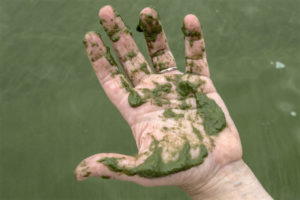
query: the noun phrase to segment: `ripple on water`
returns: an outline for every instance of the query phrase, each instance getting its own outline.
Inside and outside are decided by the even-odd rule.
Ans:
[[[276,69],[282,69],[286,67],[284,63],[277,61],[273,62],[275,61],[271,61],[270,64],[275,66]]]
[[[291,111],[290,114],[291,116],[296,117],[297,115],[298,114],[294,111]]]

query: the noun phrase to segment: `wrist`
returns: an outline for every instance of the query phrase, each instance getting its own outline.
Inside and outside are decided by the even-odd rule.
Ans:
[[[268,194],[255,176],[250,169],[243,160],[239,160],[232,163],[226,165],[222,168],[205,184],[197,187],[191,188],[182,188],[193,200],[226,200],[230,199],[237,200],[258,200],[256,199],[265,200],[269,200],[273,198]]]

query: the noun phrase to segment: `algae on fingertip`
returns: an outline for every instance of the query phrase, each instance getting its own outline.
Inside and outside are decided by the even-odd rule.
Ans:
[[[199,39],[201,38],[201,32],[197,31],[191,31],[186,28],[184,22],[181,29],[183,33],[185,36],[196,37]]]
[[[85,39],[82,41],[86,49],[88,46],[86,39]]]
[[[142,20],[140,19],[139,23],[137,26],[136,30],[140,32],[144,32],[144,35],[147,42],[152,42],[156,41],[157,35],[162,32],[162,28],[159,22],[159,16],[156,17],[158,18],[154,18],[151,14],[141,14],[143,15],[139,18],[143,18]]]

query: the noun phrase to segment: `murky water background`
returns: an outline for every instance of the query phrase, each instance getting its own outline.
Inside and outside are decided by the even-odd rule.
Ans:
[[[162,187],[146,188],[131,183],[93,178],[81,183],[76,182],[73,177],[73,170],[82,159],[90,155],[101,152],[136,153],[136,147],[129,127],[106,97],[97,80],[85,54],[84,48],[81,42],[85,32],[92,30],[103,32],[99,25],[97,16],[98,10],[103,5],[112,4],[120,13],[127,24],[132,28],[134,36],[141,50],[146,56],[146,47],[142,35],[134,31],[140,10],[149,5],[154,5],[160,13],[162,21],[169,43],[180,69],[184,70],[184,45],[183,36],[180,30],[183,17],[190,12],[198,16],[203,27],[212,79],[225,102],[239,130],[244,150],[244,159],[268,191],[275,199],[294,200],[300,198],[300,104],[300,0],[251,0],[174,1],[94,0],[76,0],[72,1],[60,0],[0,0],[0,7],[0,114],[0,156],[1,160],[0,177],[0,200],[71,199],[173,199],[189,199],[181,190],[171,187]]]

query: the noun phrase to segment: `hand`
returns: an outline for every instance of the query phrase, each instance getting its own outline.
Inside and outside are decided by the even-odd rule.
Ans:
[[[186,73],[182,73],[174,68],[176,63],[167,43],[166,37],[160,23],[158,14],[153,8],[146,8],[141,11],[138,29],[144,33],[149,53],[155,73],[153,73],[150,66],[138,49],[129,31],[116,11],[109,6],[105,6],[99,10],[100,22],[110,38],[117,56],[129,80],[120,72],[108,49],[103,42],[98,34],[94,32],[90,32],[85,35],[85,45],[88,56],[99,80],[107,95],[123,116],[130,126],[137,144],[138,152],[137,156],[131,156],[109,153],[96,154],[82,161],[75,170],[76,180],[82,180],[92,176],[130,181],[146,186],[169,185],[174,185],[191,190],[205,186],[221,170],[227,165],[241,160],[242,150],[238,132],[221,98],[217,92],[210,78],[206,55],[205,46],[200,24],[196,16],[188,15],[184,18],[183,29],[185,40]]]

